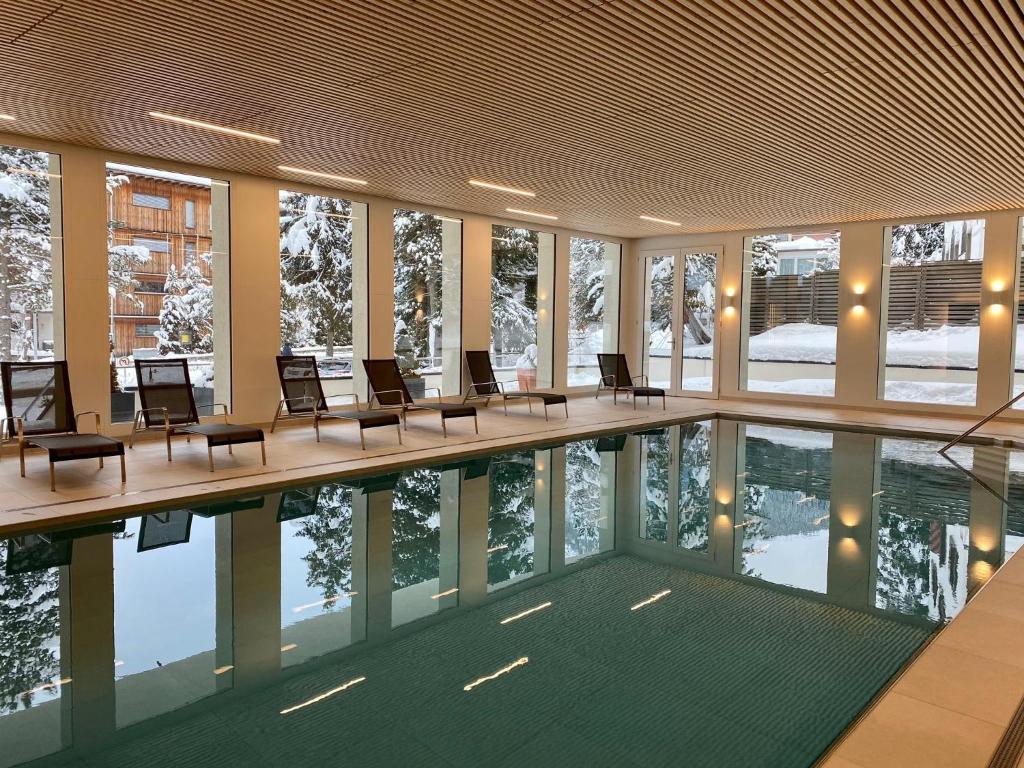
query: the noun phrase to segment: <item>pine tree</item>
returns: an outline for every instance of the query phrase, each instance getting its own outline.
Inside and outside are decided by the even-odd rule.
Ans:
[[[494,226],[492,233],[492,283],[491,303],[492,341],[496,356],[522,352],[528,345],[537,343],[537,288],[539,261],[539,234],[529,229]]]
[[[601,344],[596,344],[594,349],[587,345],[590,339],[601,334],[604,305],[604,242],[581,238],[570,238],[569,316],[570,354],[603,352]]]
[[[918,266],[925,262],[942,260],[944,251],[944,224],[941,222],[928,224],[909,224],[893,226],[891,230],[891,266]]]
[[[333,357],[335,345],[346,346],[352,343],[352,210],[350,202],[336,198],[298,193],[282,192],[280,198],[281,303],[282,307],[281,334],[283,344],[314,344],[326,346],[327,357]]]
[[[52,310],[52,272],[49,155],[45,153],[0,145],[0,360],[27,359],[31,347],[30,328],[17,316]],[[15,347],[14,338],[20,339]]]
[[[160,329],[156,332],[160,354],[202,354],[213,352],[213,288],[209,279],[205,276],[199,262],[200,258],[208,264],[213,260],[209,253],[198,256],[187,256],[183,268],[179,271],[173,264],[169,269],[165,284],[165,294],[159,318]]]
[[[775,240],[773,236],[755,236],[751,238],[750,271],[751,277],[769,277],[776,274],[778,266],[778,255],[774,244]]]
[[[415,359],[433,359],[440,350],[443,262],[442,235],[442,220],[435,215],[411,210],[396,210],[394,220],[394,268],[395,290],[394,313],[397,351],[397,335],[404,330],[405,340],[410,346],[411,367],[416,368]]]

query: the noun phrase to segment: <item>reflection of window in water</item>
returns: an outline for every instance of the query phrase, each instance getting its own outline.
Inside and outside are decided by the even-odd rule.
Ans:
[[[565,448],[566,479],[565,484],[565,559],[566,563],[601,552],[601,531],[609,526],[601,503],[603,499],[601,458],[595,439],[568,443]]]
[[[769,582],[823,593],[827,591],[832,448],[832,434],[824,432],[746,425],[746,462],[743,480],[742,573]]]
[[[535,480],[534,455],[531,450],[518,453],[506,454],[492,459],[489,472],[488,567],[488,589],[492,590],[535,573],[535,545],[534,537],[535,511]]]
[[[281,526],[281,620],[282,666],[289,666],[351,644],[353,530],[352,489],[337,484],[288,491],[282,495],[278,515]]]
[[[698,422],[680,426],[680,460],[678,546],[690,550],[704,552],[708,551],[711,501],[711,457],[711,422]]]
[[[877,608],[944,621],[953,617],[966,603],[971,499],[969,477],[934,454],[934,444],[884,438],[881,449],[882,453],[875,604]],[[959,459],[970,463],[969,455]]]
[[[654,541],[668,542],[669,475],[671,462],[670,430],[664,430],[640,435],[640,538]]]
[[[442,604],[436,596],[441,590],[439,586],[441,547],[441,471],[434,469],[415,469],[404,472],[393,490],[392,541],[392,627],[438,611]]]

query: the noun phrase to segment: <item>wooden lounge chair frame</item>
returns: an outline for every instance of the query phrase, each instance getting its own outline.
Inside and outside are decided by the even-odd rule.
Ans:
[[[504,413],[508,415],[507,404],[508,400],[526,400],[531,414],[533,412],[532,403],[535,398],[543,401],[545,421],[549,420],[548,405],[563,404],[566,418],[568,418],[567,396],[561,394],[530,391],[527,384],[526,391],[505,392],[505,382],[497,381],[488,351],[466,351],[465,354],[471,382],[463,399],[463,403],[476,398],[484,399],[486,407],[492,397],[501,397]]]
[[[624,353],[598,353],[600,376],[595,395],[596,400],[603,389],[611,389],[613,393],[613,403],[617,403],[617,395],[619,391],[627,392],[627,396],[632,395],[633,407],[635,411],[637,398],[646,396],[648,405],[652,396],[661,398],[664,411],[666,407],[666,394],[663,388],[649,386],[649,379],[645,374],[630,376],[628,364]],[[639,387],[635,383],[638,379],[643,382]]]

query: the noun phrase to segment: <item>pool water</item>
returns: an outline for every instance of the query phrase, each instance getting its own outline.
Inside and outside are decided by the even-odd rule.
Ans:
[[[11,539],[0,550],[0,768],[19,765],[156,766],[291,765],[811,765],[904,664],[1024,540],[1024,461],[1018,453],[991,447],[959,447],[948,462],[933,441],[718,420],[554,445],[181,509],[164,509],[119,522]]]

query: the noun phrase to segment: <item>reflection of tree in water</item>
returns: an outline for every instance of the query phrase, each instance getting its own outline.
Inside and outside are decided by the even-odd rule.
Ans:
[[[298,526],[298,533],[311,541],[314,545],[310,552],[303,557],[308,569],[306,580],[307,586],[321,589],[324,599],[331,599],[351,590],[352,562],[352,489],[336,484],[323,486],[318,499],[316,514],[303,518]]]
[[[709,422],[696,422],[680,426],[681,452],[678,545],[689,550],[707,551],[709,540],[709,527],[711,503],[711,459],[710,426]]]
[[[566,462],[566,511],[565,554],[567,559],[576,558],[599,552],[602,509],[601,466],[601,455],[597,452],[595,439],[568,443],[565,448]]]
[[[52,568],[15,575],[3,575],[7,554],[7,545],[0,541],[0,663],[0,712],[12,712],[32,706],[34,695],[31,691],[51,682],[59,676],[60,666],[57,641],[60,629],[59,590],[59,568]]]
[[[440,539],[441,474],[437,469],[421,468],[404,472],[393,490],[393,519],[392,549],[393,587],[397,589],[421,583],[439,577]]]
[[[748,565],[748,556],[762,551],[766,545],[767,537],[767,529],[765,513],[765,504],[767,497],[768,485],[748,484],[743,487],[743,522],[742,535],[743,539],[742,550],[742,574],[756,578],[760,578],[761,574]]]
[[[488,584],[499,584],[521,575],[533,573],[533,542],[535,511],[534,501],[535,489],[534,456],[532,450],[502,455],[493,459],[489,469],[489,500],[488,549],[492,550],[488,556]]]
[[[660,433],[641,436],[641,454],[644,459],[644,469],[641,479],[641,518],[644,522],[647,539],[663,542],[667,541],[669,490],[669,474],[671,458],[670,433],[667,429]]]

